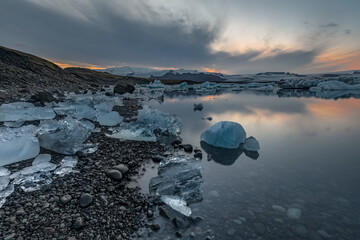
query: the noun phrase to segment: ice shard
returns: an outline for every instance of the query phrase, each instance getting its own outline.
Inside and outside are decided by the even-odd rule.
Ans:
[[[14,102],[16,103],[2,104],[0,107],[0,122],[3,121],[3,122],[8,121],[29,121],[47,119],[53,119],[56,115],[52,108],[44,107],[35,107],[32,103],[22,102]]]

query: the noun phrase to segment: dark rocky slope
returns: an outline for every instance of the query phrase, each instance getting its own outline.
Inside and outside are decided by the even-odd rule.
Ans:
[[[123,77],[114,75],[107,73],[103,73],[83,68],[71,68],[63,69],[51,62],[33,55],[10,49],[0,46],[0,103],[5,102],[9,102],[23,97],[27,97],[36,93],[46,91],[54,92],[71,91],[78,92],[82,90],[97,90],[104,85],[114,85],[118,84],[126,86],[142,83],[148,83],[147,79],[132,77]]]

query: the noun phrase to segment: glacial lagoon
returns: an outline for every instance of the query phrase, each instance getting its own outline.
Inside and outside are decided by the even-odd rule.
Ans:
[[[162,226],[159,231],[151,235],[151,239],[173,239],[175,231],[179,230],[185,239],[204,239],[208,236],[219,239],[360,239],[360,173],[360,147],[360,100],[352,98],[342,99],[324,99],[312,97],[283,97],[273,94],[245,91],[238,93],[227,89],[203,95],[188,92],[165,92],[164,102],[152,100],[143,103],[162,111],[179,115],[182,121],[181,137],[184,143],[203,150],[202,171],[203,186],[202,201],[190,204],[192,215],[201,217],[203,220],[184,228],[176,228],[172,222],[159,216],[156,221]],[[253,136],[259,141],[260,150],[256,156],[240,151],[226,151],[208,156],[209,150],[200,143],[200,134],[218,121],[232,121],[240,123],[244,128],[248,137]],[[148,192],[148,181],[158,173],[147,164],[147,169],[139,184],[144,192]],[[193,105],[203,103],[203,111],[194,111]]]

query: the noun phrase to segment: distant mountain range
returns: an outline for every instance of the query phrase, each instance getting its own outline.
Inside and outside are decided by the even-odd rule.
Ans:
[[[220,73],[204,72],[196,70],[179,69],[177,70],[170,69],[160,70],[151,68],[147,68],[127,67],[117,67],[98,70],[97,71],[105,72],[121,76],[127,76],[147,78],[151,79],[170,80],[185,80],[197,82],[214,81],[221,82],[219,81],[230,82],[269,82],[280,81],[281,79],[290,78],[318,77],[328,77],[328,78],[341,76],[348,75],[356,75],[360,74],[360,71],[345,71],[329,73],[310,74],[302,75],[294,73],[286,72],[263,72],[255,74],[240,74],[228,75]]]

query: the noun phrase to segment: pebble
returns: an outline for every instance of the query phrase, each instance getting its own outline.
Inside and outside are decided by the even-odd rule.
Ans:
[[[235,231],[232,227],[231,230],[230,228],[227,232],[228,235],[234,235]]]
[[[82,194],[79,201],[80,202],[80,206],[82,207],[86,207],[90,205],[93,201],[93,199],[92,195],[91,195],[87,193],[86,194]]]
[[[80,228],[84,227],[84,222],[82,218],[80,217],[78,217],[72,226],[72,228],[76,229],[80,229]]]
[[[193,151],[193,146],[189,144],[185,144],[184,146],[183,144],[184,151],[190,153]]]
[[[203,157],[202,152],[196,152],[194,155],[195,159],[196,158],[202,159],[202,155]]]
[[[322,230],[318,230],[317,232],[324,238],[331,238],[331,237],[326,231]]]
[[[272,205],[272,208],[276,211],[277,211],[285,213],[286,211],[287,210],[283,207],[278,205]]]
[[[118,181],[120,181],[122,178],[122,173],[120,171],[112,169],[112,170],[107,171],[106,175],[112,179]]]
[[[123,174],[126,174],[124,173],[128,172],[129,169],[128,168],[125,164],[119,164],[113,167],[112,168],[119,171]]]
[[[304,226],[300,225],[296,225],[292,227],[292,231],[297,235],[301,237],[306,237],[308,235],[308,231]]]
[[[161,162],[164,158],[160,156],[156,156],[152,158],[153,161],[157,163]]]
[[[65,195],[61,197],[60,200],[62,204],[66,204],[71,201],[72,197],[69,195]]]
[[[287,211],[287,216],[291,219],[299,219],[302,213],[300,209],[296,208],[289,208]]]

